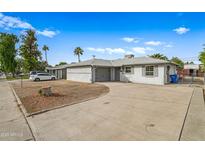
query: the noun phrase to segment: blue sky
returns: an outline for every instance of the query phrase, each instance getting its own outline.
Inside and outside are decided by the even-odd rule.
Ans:
[[[14,33],[19,36],[25,29],[32,29],[36,30],[39,46],[40,49],[45,43],[51,49],[48,53],[48,62],[53,65],[58,63],[61,61],[72,62],[77,61],[77,57],[72,54],[75,47],[79,46],[85,50],[84,55],[80,58],[83,60],[89,59],[94,55],[98,58],[111,59],[122,58],[126,54],[132,53],[136,56],[144,56],[156,53],[160,53],[164,54],[170,58],[173,56],[177,56],[181,58],[185,61],[197,61],[198,54],[202,49],[205,42],[205,13],[0,13],[0,31],[3,32]]]

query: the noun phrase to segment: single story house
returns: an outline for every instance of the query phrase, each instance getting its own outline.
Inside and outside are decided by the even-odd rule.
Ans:
[[[203,77],[203,73],[201,69],[200,68],[200,64],[186,64],[184,65],[183,74],[185,76],[190,76],[199,77]]]
[[[57,78],[65,78],[69,80],[91,83],[105,81],[103,82],[110,81],[118,81],[149,84],[163,85],[170,82],[170,75],[176,74],[176,67],[177,65],[168,61],[156,59],[149,57],[134,57],[134,55],[127,55],[122,59],[111,60],[97,59],[95,58],[77,63],[70,64],[59,67],[55,67],[47,68],[47,71],[52,74],[54,74],[59,75],[55,72],[62,72],[66,70],[66,77],[60,76]]]

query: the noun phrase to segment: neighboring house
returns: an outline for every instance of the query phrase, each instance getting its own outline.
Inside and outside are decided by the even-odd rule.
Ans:
[[[48,67],[46,68],[47,72],[51,74],[56,76],[57,79],[67,79],[67,72],[68,64],[64,65],[61,65],[53,67]]]
[[[185,76],[203,76],[203,72],[201,71],[200,66],[199,64],[186,64],[184,65],[183,74]]]
[[[126,55],[124,59],[108,60],[98,59],[94,58],[89,60],[80,62],[78,63],[65,65],[60,68],[56,67],[47,68],[48,72],[57,71],[63,71],[67,67],[66,73],[67,75],[65,79],[70,80],[93,83],[91,82],[110,81],[119,81],[139,83],[152,84],[163,85],[169,82],[171,74],[176,74],[176,64],[172,63],[168,61],[156,59],[149,57],[138,57],[134,58],[134,55]]]

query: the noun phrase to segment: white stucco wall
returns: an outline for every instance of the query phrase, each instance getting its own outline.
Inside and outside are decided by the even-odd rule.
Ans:
[[[133,73],[129,73],[121,72],[120,79],[122,81],[128,82],[128,81],[136,83],[153,84],[160,85],[164,85],[164,66],[162,65],[158,65],[158,76],[151,76],[153,77],[143,76],[142,73],[142,66],[134,66],[133,69]]]
[[[169,70],[170,75],[176,74],[177,73],[176,70],[176,66],[174,65],[170,65],[170,72]]]
[[[82,82],[86,82],[90,83],[92,82],[92,78],[91,67],[79,67],[75,68],[67,68],[67,80],[70,80]]]
[[[165,65],[164,70],[165,68],[165,75],[164,73],[165,78],[164,76],[165,83],[169,83],[170,81],[170,77],[166,76],[169,75],[177,74],[176,67],[176,65]],[[167,72],[167,66],[169,66],[170,67],[169,72]],[[168,74],[167,75],[167,73],[168,73]]]
[[[111,68],[111,75],[110,73],[111,77],[111,81],[114,81],[115,79],[115,68]]]

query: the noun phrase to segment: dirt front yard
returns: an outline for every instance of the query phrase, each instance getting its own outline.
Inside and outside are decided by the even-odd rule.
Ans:
[[[70,81],[64,80],[58,80],[56,81],[40,81],[42,82],[24,81],[23,83],[23,87],[22,89],[20,85],[20,81],[11,82],[11,84],[19,97],[28,113],[33,113],[53,108],[64,105],[70,105],[99,97],[100,96],[109,92],[109,88],[103,85],[84,83]],[[48,87],[46,86],[50,86],[54,95],[48,97],[44,96],[41,96],[38,91],[43,87]]]

